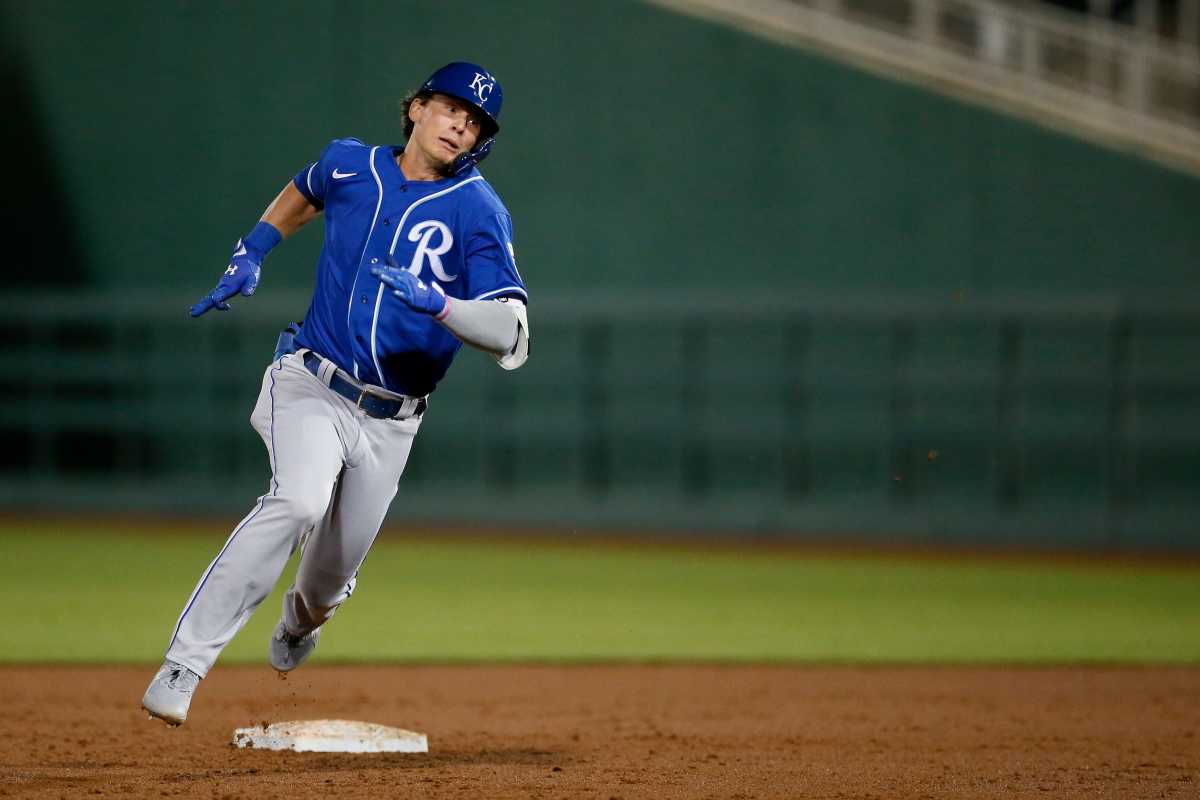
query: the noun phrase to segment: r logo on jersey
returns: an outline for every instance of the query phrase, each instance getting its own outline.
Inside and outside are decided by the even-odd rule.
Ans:
[[[443,282],[450,282],[456,279],[457,275],[449,275],[445,270],[441,257],[451,249],[454,241],[450,230],[447,225],[438,220],[427,220],[414,225],[407,237],[409,241],[418,243],[411,264],[407,267],[408,271],[419,278],[426,258],[428,258],[430,266],[435,276]],[[439,235],[437,245],[433,243],[435,234]]]
[[[485,102],[493,89],[495,85],[495,79],[489,74],[485,74],[476,73],[470,87],[479,99],[481,103]]]

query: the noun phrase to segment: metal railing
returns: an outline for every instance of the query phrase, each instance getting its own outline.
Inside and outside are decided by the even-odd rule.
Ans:
[[[540,298],[534,318],[534,358],[518,373],[504,373],[479,354],[464,353],[436,394],[400,493],[404,514],[466,521],[824,531],[965,537],[1040,531],[1111,543],[1148,532],[1200,547],[1194,523],[1200,492],[1200,305],[1162,302],[1138,306],[1111,299],[930,301],[877,297],[745,298],[735,307],[725,299],[695,295],[642,304],[622,297]],[[0,428],[8,445],[0,462],[0,504],[7,506],[108,508],[187,511],[241,508],[267,483],[266,453],[246,422],[278,328],[304,309],[304,298],[274,296],[197,323],[162,298],[8,297],[1,339]]]
[[[1128,147],[1180,167],[1200,172],[1200,51],[1192,41],[1178,40],[1169,43],[1143,29],[1120,25],[1093,15],[1081,15],[1029,4],[1016,5],[985,0],[652,0],[660,5],[733,24],[774,39],[817,47],[871,69],[926,82],[938,89],[968,94],[1107,143]]]

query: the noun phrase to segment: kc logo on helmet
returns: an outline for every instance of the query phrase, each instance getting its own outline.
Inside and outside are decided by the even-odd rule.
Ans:
[[[489,74],[483,74],[476,72],[470,87],[474,92],[481,102],[485,102],[493,89],[495,85],[495,79]]]

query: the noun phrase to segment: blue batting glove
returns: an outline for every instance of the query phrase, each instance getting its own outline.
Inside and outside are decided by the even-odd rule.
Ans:
[[[441,287],[435,283],[427,284],[389,258],[387,266],[372,268],[371,272],[390,288],[392,294],[414,310],[437,317],[442,314],[447,305],[447,299]]]
[[[230,306],[226,301],[238,293],[248,297],[254,293],[260,276],[261,266],[243,254],[234,256],[217,286],[190,309],[190,316],[198,317],[214,308],[224,311],[229,310]],[[239,250],[243,249],[239,240]]]
[[[260,222],[251,233],[237,242],[233,255],[224,273],[216,287],[190,308],[190,317],[198,317],[214,308],[225,311],[231,307],[226,301],[238,294],[249,297],[254,293],[260,278],[262,262],[267,254],[282,238],[278,231],[268,223]]]

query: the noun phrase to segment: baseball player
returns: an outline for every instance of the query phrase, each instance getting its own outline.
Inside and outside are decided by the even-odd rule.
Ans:
[[[300,563],[267,650],[271,666],[284,673],[302,664],[317,645],[321,627],[354,591],[357,572],[380,529],[433,391],[464,342],[492,354],[502,368],[513,370],[526,362],[529,346],[526,289],[515,262],[510,214],[475,166],[492,150],[503,96],[499,82],[482,66],[456,61],[436,71],[403,105],[405,146],[369,146],[355,139],[335,139],[278,194],[253,230],[237,242],[231,261],[216,288],[190,309],[193,317],[228,308],[230,298],[253,295],[264,258],[280,241],[323,213],[326,231],[312,299],[303,322],[281,335],[279,352],[265,373],[251,422],[267,447],[273,477],[266,492],[233,531],[192,592],[173,631],[164,661],[142,699],[144,709],[174,726],[184,722],[196,687],[277,581],[290,555],[300,546]]]

